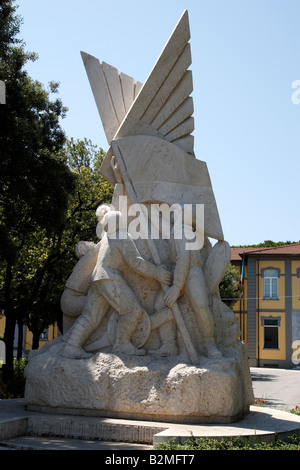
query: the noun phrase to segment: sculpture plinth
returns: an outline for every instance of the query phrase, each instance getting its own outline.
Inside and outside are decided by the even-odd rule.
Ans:
[[[251,385],[243,373],[239,358],[223,358],[216,361],[205,358],[198,367],[176,357],[158,358],[124,355],[117,355],[110,353],[96,353],[91,359],[75,360],[63,358],[61,354],[62,342],[51,345],[52,350],[32,358],[30,367],[43,371],[38,378],[32,371],[32,378],[27,385],[27,394],[31,397],[27,404],[30,410],[52,413],[122,418],[150,421],[188,423],[230,423],[242,417],[248,410],[249,400],[251,400]],[[243,384],[242,378],[247,380]]]
[[[78,247],[79,260],[69,278],[61,302],[64,318],[64,335],[41,349],[31,353],[26,371],[25,401],[30,409],[77,414],[83,414],[170,422],[211,423],[232,422],[248,411],[253,398],[246,348],[240,340],[236,317],[220,298],[219,285],[230,259],[230,248],[224,237],[206,163],[195,158],[193,151],[193,113],[191,72],[187,70],[191,62],[188,17],[185,11],[144,86],[87,54],[82,55],[110,147],[101,168],[102,175],[115,186],[112,205],[99,207],[96,213],[98,220],[97,233],[100,239],[99,243],[81,242]]]

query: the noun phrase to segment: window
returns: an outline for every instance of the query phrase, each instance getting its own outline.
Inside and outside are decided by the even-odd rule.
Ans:
[[[295,341],[299,340],[300,342],[300,310],[292,310],[292,340]]]
[[[264,328],[264,348],[269,349],[278,349],[278,329],[280,322],[278,318],[263,318],[262,320]]]
[[[46,328],[41,334],[39,340],[42,341],[48,341],[48,328]]]
[[[264,283],[264,298],[267,299],[278,299],[278,270],[276,269],[267,269],[263,271]]]

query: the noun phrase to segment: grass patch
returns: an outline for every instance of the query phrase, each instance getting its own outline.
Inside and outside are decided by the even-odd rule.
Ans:
[[[219,439],[203,438],[196,438],[192,437],[188,440],[181,444],[176,443],[173,439],[165,443],[161,443],[153,448],[157,450],[213,450],[217,451],[232,450],[269,450],[300,450],[300,438],[294,435],[289,438],[287,442],[280,440],[276,440],[273,442],[265,442],[261,441],[253,442],[238,438],[223,438]]]

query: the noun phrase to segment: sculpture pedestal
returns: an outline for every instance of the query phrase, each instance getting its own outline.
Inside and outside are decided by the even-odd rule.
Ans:
[[[188,423],[230,423],[240,418],[249,411],[249,406],[253,400],[253,396],[250,375],[245,359],[227,356],[217,359],[199,358],[199,365],[195,366],[180,360],[180,356],[169,358],[156,358],[149,356],[130,356],[99,352],[89,359],[77,360],[65,358],[60,354],[64,345],[62,339],[58,338],[45,347],[31,353],[29,363],[26,369],[26,382],[25,399],[28,409],[50,413],[57,413],[169,422]],[[240,354],[245,355],[242,343]]]

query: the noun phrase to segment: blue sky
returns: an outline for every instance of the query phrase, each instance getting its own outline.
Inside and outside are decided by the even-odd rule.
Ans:
[[[26,50],[38,53],[39,59],[26,67],[30,76],[46,85],[51,80],[60,82],[59,95],[69,112],[61,124],[69,138],[87,138],[107,151],[107,143],[80,55],[81,50],[93,55],[140,81],[145,81],[184,10],[188,10],[190,19],[193,81],[194,85],[195,149],[196,157],[207,162],[226,240],[232,245],[254,244],[269,239],[276,241],[300,241],[299,190],[300,164],[300,104],[292,103],[293,82],[300,79],[299,45],[300,41],[300,0],[160,0],[142,1],[104,0],[19,0],[19,13],[24,19],[20,34],[26,43]]]

